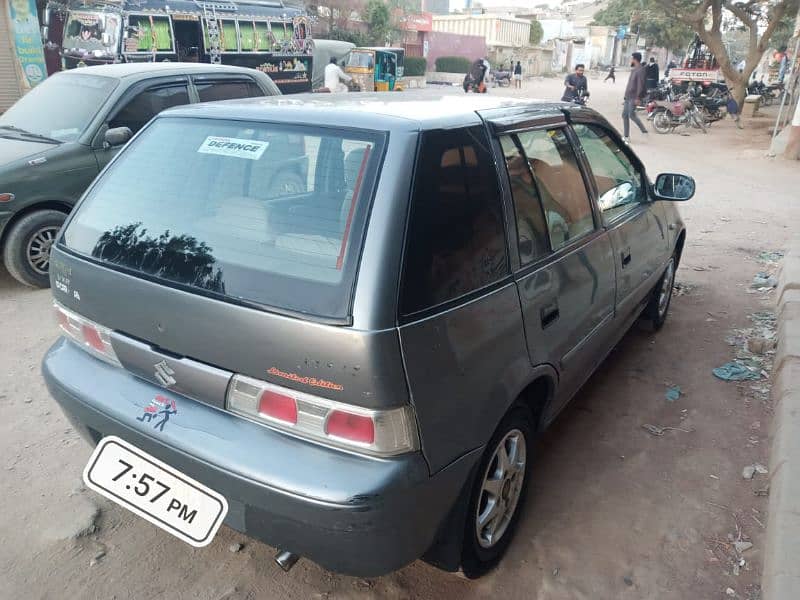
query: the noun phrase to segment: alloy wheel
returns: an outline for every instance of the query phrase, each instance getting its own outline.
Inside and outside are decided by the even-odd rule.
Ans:
[[[29,239],[26,250],[26,255],[30,266],[38,275],[45,275],[48,273],[50,258],[50,251],[60,228],[56,226],[48,225],[37,230]]]
[[[527,446],[524,434],[518,429],[511,429],[498,444],[483,476],[483,482],[476,510],[475,523],[478,542],[480,546],[487,549],[495,546],[505,533],[514,516],[522,490],[526,471]]]

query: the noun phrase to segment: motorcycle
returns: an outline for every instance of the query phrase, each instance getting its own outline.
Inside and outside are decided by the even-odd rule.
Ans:
[[[511,83],[511,71],[500,70],[492,73],[492,78],[494,87],[509,87]]]
[[[779,100],[784,92],[784,87],[782,83],[778,83],[767,85],[762,82],[764,81],[757,81],[749,84],[747,88],[747,95],[760,95],[763,106],[769,106],[774,101]]]
[[[652,123],[654,130],[661,135],[673,132],[678,126],[695,127],[700,129],[707,134],[707,129],[703,117],[689,95],[685,94],[675,99],[659,100],[650,100],[647,105],[648,118]]]

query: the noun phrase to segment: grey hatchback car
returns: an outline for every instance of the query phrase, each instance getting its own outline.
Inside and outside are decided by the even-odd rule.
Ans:
[[[504,99],[408,95],[247,100],[166,110],[139,133],[86,192],[53,248],[51,276],[62,337],[44,358],[43,371],[50,392],[79,431],[97,447],[84,476],[93,488],[194,545],[208,543],[220,521],[280,549],[284,567],[302,555],[335,572],[375,577],[422,558],[444,569],[478,577],[500,561],[522,512],[537,438],[642,313],[658,330],[665,321],[686,232],[673,202],[695,194],[692,177],[665,173],[650,181],[641,162],[603,117],[585,107]],[[267,190],[286,166],[273,158],[291,146],[308,158],[302,186],[273,197]],[[202,490],[214,499],[204,508],[194,500]],[[195,496],[175,493],[183,477]]]
[[[46,287],[49,283],[49,250],[66,216],[92,181],[123,145],[157,113],[167,108],[192,103],[281,94],[269,76],[252,69],[195,63],[130,63],[81,68],[55,74],[29,92],[0,117],[0,249],[6,269],[20,282],[34,287]]]

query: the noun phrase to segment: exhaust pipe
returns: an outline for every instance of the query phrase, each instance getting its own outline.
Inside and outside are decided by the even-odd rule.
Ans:
[[[291,569],[297,562],[299,560],[300,556],[288,551],[279,550],[276,554],[274,559],[277,564],[281,567],[283,571],[288,573]]]

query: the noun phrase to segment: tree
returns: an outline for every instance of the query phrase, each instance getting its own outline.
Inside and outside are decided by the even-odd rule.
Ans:
[[[530,30],[529,41],[530,45],[534,46],[538,46],[541,42],[544,35],[543,28],[541,24],[538,20],[531,20],[531,26]]]
[[[656,0],[663,8],[667,15],[691,27],[715,56],[727,83],[732,88],[735,100],[741,105],[746,94],[747,82],[768,48],[772,37],[779,28],[785,16],[795,14],[798,7],[798,0],[747,0],[735,3],[728,0]],[[736,26],[745,28],[749,36],[749,42],[743,71],[740,73],[733,61],[723,40],[725,26],[723,24],[732,20]]]
[[[645,39],[648,45],[652,47],[660,47],[673,51],[684,50],[694,35],[691,27],[668,16],[658,0],[611,0],[607,7],[595,14],[593,24],[616,27],[622,25],[627,25]]]
[[[368,35],[374,45],[381,46],[390,43],[394,29],[392,23],[391,14],[387,5],[382,0],[368,0],[362,14],[362,19],[368,24]]]

